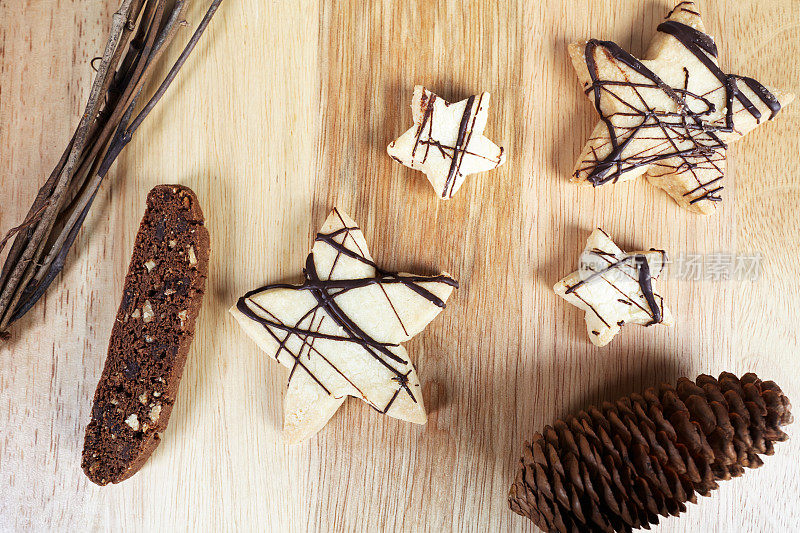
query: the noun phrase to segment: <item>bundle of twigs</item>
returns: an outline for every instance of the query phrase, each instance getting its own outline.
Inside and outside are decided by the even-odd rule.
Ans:
[[[154,71],[158,60],[185,22],[186,0],[123,0],[119,9],[114,15],[111,29],[102,57],[96,58],[99,63],[86,107],[73,136],[57,165],[38,193],[23,222],[8,232],[0,241],[0,253],[14,239],[0,273],[0,338],[7,338],[9,325],[19,319],[36,303],[63,268],[65,259],[92,204],[99,187],[113,162],[160,99],[195,46],[222,1],[213,0],[205,16],[174,65],[155,92],[134,116],[142,90]]]

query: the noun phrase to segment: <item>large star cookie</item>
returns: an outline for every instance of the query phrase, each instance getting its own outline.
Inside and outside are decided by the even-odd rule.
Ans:
[[[585,320],[591,342],[599,347],[609,343],[625,324],[633,323],[647,326],[659,323],[669,325],[673,324],[673,318],[669,310],[663,306],[663,297],[653,292],[652,282],[664,269],[665,251],[655,250],[624,253],[604,231],[598,228],[588,238],[586,247],[581,256],[579,269],[557,283],[553,290],[568,302],[585,311]]]
[[[450,199],[461,186],[467,175],[494,169],[505,161],[504,151],[483,135],[487,120],[487,112],[490,94],[485,92],[451,104],[422,86],[415,86],[411,107],[414,125],[400,137],[388,145],[387,152],[395,160],[413,169],[423,171],[441,199]]]
[[[570,45],[569,52],[581,83],[602,119],[595,128],[576,165],[572,181],[595,186],[629,180],[645,174],[651,183],[665,190],[683,207],[704,214],[712,214],[721,198],[727,146],[775,115],[793,99],[793,95],[768,89],[752,78],[724,73],[718,66],[716,46],[711,36],[707,35],[696,5],[692,2],[680,2],[659,27],[647,54],[648,60],[638,60],[613,42],[596,40]]]
[[[302,285],[274,284],[249,292],[239,299],[231,311],[247,334],[265,351],[290,370],[284,405],[284,435],[289,442],[297,443],[311,437],[323,427],[348,396],[358,397],[380,412],[396,418],[422,424],[427,420],[418,378],[406,351],[400,344],[416,335],[441,311],[457,282],[446,274],[426,277],[385,271],[376,266],[369,253],[361,229],[345,214],[335,208],[318,234],[304,270],[305,280]]]

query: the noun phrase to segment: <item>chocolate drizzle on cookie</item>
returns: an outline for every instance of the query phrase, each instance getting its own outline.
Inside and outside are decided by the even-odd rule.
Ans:
[[[612,261],[613,256],[602,250],[595,249],[591,252],[609,262],[608,266],[591,274],[566,290],[566,294],[574,293],[576,289],[601,277],[626,297],[617,299],[619,302],[629,305],[635,305],[641,308],[641,305],[614,284],[606,275],[612,270],[619,269],[624,276],[633,277],[630,273],[624,272],[621,268],[627,263],[632,262],[637,273],[636,279],[639,284],[639,288],[647,304],[652,320],[644,326],[651,326],[662,322],[661,306],[656,301],[656,297],[661,298],[653,292],[653,284],[650,272],[650,266],[645,255],[641,254],[628,255],[617,261]],[[596,315],[607,325],[611,325],[596,311]],[[659,253],[665,255],[664,250],[650,250]]]
[[[655,166],[655,176],[689,173],[698,184],[682,194],[689,206],[705,200],[713,202],[721,201],[723,166],[727,144],[722,140],[739,133],[736,129],[734,105],[737,101],[759,124],[763,118],[759,107],[770,109],[769,120],[781,110],[780,102],[767,88],[752,78],[724,73],[717,64],[717,47],[710,36],[690,26],[674,20],[667,20],[658,26],[658,31],[672,36],[692,54],[719,82],[719,88],[702,94],[689,91],[690,71],[684,67],[685,77],[683,87],[671,87],[647,66],[613,42],[593,39],[585,43],[584,56],[591,82],[586,86],[586,94],[592,94],[596,110],[607,127],[611,148],[607,154],[600,155],[593,149],[574,174],[596,186],[619,180],[625,173],[647,166]],[[648,82],[601,78],[596,59],[602,52],[645,78]],[[675,103],[675,111],[655,110],[647,101],[644,91],[660,91]],[[715,90],[724,90],[726,106],[724,119],[711,117],[719,111],[711,97]],[[615,105],[623,104],[624,109],[612,113],[604,112],[603,102],[607,99]],[[629,150],[633,141],[652,140],[652,147]],[[683,2],[675,8],[696,15],[692,2]],[[761,107],[753,102],[741,89],[740,82],[761,102]],[[633,90],[634,98],[617,94],[618,89]],[[628,125],[634,117],[640,117],[641,122]]]
[[[621,303],[636,306],[650,313],[651,321],[646,326],[662,323],[662,315],[661,306],[656,302],[656,298],[662,299],[653,292],[651,270],[646,256],[642,254],[630,254],[618,260],[614,255],[599,249],[595,249],[590,252],[596,256],[601,258],[609,264],[602,269],[594,272],[582,280],[567,288],[565,294],[573,293],[579,288],[600,278],[609,284],[624,297],[617,300]],[[613,282],[613,276],[607,276],[610,272],[615,270],[620,275],[637,280],[639,289],[648,306],[647,310],[632,296],[627,294]],[[594,312],[607,326],[611,325],[588,302],[576,294],[578,298],[591,307]],[[623,267],[629,263],[633,263],[632,267],[636,274],[625,271]],[[650,250],[661,253],[665,257],[665,252],[661,250]]]
[[[417,125],[413,146],[411,150],[411,159],[415,164],[424,165],[428,160],[432,147],[443,159],[450,159],[450,165],[440,194],[441,198],[452,198],[463,179],[462,165],[466,157],[478,158],[498,166],[503,162],[503,148],[499,147],[499,153],[496,158],[487,156],[468,149],[474,133],[477,119],[487,93],[471,96],[467,99],[463,113],[459,122],[459,126],[454,145],[450,146],[434,136],[434,125],[437,118],[435,111],[435,103],[440,100],[446,108],[452,105],[431,92],[423,89],[419,104],[423,120]],[[395,156],[391,156],[397,161],[404,163]],[[389,147],[394,146],[394,141]]]
[[[351,231],[358,231],[359,227],[348,227],[339,213],[335,211],[344,226],[332,232],[317,234],[316,241],[325,243],[337,252],[331,272],[343,254],[373,268],[376,272],[376,276],[353,279],[322,279],[316,268],[313,251],[307,258],[304,273],[305,280],[302,285],[282,284],[272,284],[250,291],[237,301],[237,309],[247,317],[263,326],[278,344],[277,360],[283,351],[295,360],[290,373],[289,382],[299,366],[328,394],[333,393],[312,371],[303,361],[312,357],[319,357],[339,375],[351,384],[372,407],[382,413],[386,413],[403,390],[415,404],[418,400],[408,384],[410,371],[396,366],[406,367],[410,364],[390,349],[399,345],[377,340],[364,331],[339,305],[336,299],[349,292],[373,285],[377,285],[382,288],[388,285],[401,284],[437,307],[444,308],[446,303],[419,283],[441,283],[458,288],[458,283],[448,276],[418,276],[382,270],[363,252],[359,253],[348,248],[344,245]],[[351,379],[323,353],[314,346],[316,339],[322,339],[357,344],[381,365],[393,374],[392,380],[398,384],[398,388],[384,407],[375,406]],[[294,323],[285,323],[251,298],[256,295],[272,289],[288,289],[308,292],[314,296],[316,304]],[[342,334],[323,333],[320,329],[325,320],[332,320]],[[300,349],[294,354],[286,344],[293,335],[302,341]],[[406,329],[395,306],[384,289],[383,293],[402,328]],[[278,335],[280,331],[286,332],[284,336]]]

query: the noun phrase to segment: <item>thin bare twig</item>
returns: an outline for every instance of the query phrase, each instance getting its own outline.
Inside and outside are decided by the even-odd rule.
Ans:
[[[13,236],[14,242],[0,271],[0,340],[8,338],[7,327],[20,318],[38,301],[63,268],[67,256],[109,169],[121,151],[130,141],[134,133],[159,101],[196,45],[222,1],[213,0],[205,16],[174,65],[138,115],[131,121],[137,102],[159,59],[184,23],[186,0],[177,0],[165,18],[167,0],[124,0],[112,19],[112,26],[85,109],[75,133],[51,175],[39,191],[23,223],[9,231],[0,242],[0,251]],[[93,69],[98,58],[91,60]]]
[[[155,65],[162,52],[164,43],[173,40],[178,28],[177,20],[183,16],[186,5],[185,1],[180,0],[174,5],[171,15],[157,37],[155,31],[148,31],[145,44],[136,49],[138,57],[133,76],[140,81],[125,90],[123,96],[132,93],[133,97],[114,132],[110,127],[118,123],[113,119],[122,109],[122,103],[112,114],[112,119],[101,135],[103,142],[102,147],[92,153],[88,160],[93,162],[93,166],[87,173],[95,176],[83,188],[83,192],[73,203],[74,207],[70,216],[61,232],[55,240],[47,257],[41,263],[41,267],[35,279],[40,285],[46,276],[52,279],[55,275],[49,276],[51,264],[60,253],[76,223],[81,225],[88,211],[87,206],[92,203],[98,189],[111,165],[132,136],[126,129],[138,97],[148,73]],[[159,4],[151,14],[152,20],[159,20],[162,16],[163,0],[159,0]],[[128,141],[121,142],[121,138]],[[71,240],[67,247],[71,247]],[[144,17],[148,15],[146,10]]]
[[[52,228],[72,171],[78,161],[78,157],[83,149],[91,123],[96,119],[101,100],[101,90],[108,73],[110,61],[125,25],[132,0],[123,0],[123,4],[112,17],[112,29],[106,44],[104,54],[89,96],[88,103],[79,123],[67,160],[57,179],[44,213],[35,228],[28,244],[23,252],[19,261],[12,270],[5,286],[0,294],[0,330],[5,330],[9,322],[9,309],[13,309],[21,295],[17,288],[25,285],[33,275],[31,267],[41,253],[43,240]]]
[[[101,131],[97,141],[91,149],[88,156],[76,173],[82,185],[85,177],[94,173],[102,161],[109,147],[111,137],[118,128],[119,119],[116,118],[124,113],[125,102],[130,99],[128,106],[133,105],[133,101],[140,91],[145,79],[144,72],[148,62],[146,54],[151,50],[155,53],[159,51],[153,49],[153,45],[156,39],[156,31],[152,27],[148,32],[147,41],[138,60],[136,68],[133,73],[133,79],[139,80],[124,90],[120,102],[112,112],[109,121]],[[51,246],[49,254],[41,263],[42,267],[34,279],[39,283],[44,276],[46,269],[58,253],[59,248],[64,242],[69,228],[65,228],[60,235]],[[160,19],[163,15],[165,0],[159,0],[155,8],[149,12],[150,24]],[[73,213],[71,218],[74,223],[77,213]],[[176,5],[175,12],[179,12],[181,8]],[[148,17],[148,9],[143,16]]]
[[[19,225],[10,229],[7,233],[0,241],[0,252],[3,250],[9,240],[22,230],[40,220],[43,213],[48,204],[46,202],[39,210],[29,216]]]
[[[135,119],[132,123],[130,129],[131,134],[137,130],[139,126],[156,105],[172,82],[192,51],[193,51],[199,39],[207,27],[215,13],[221,3],[221,0],[214,0],[211,4],[207,12],[184,50],[154,95]]]

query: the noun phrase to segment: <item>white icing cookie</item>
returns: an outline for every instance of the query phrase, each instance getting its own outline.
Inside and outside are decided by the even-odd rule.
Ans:
[[[585,92],[601,117],[577,162],[572,181],[595,186],[629,180],[645,175],[650,183],[663,189],[683,207],[702,214],[712,214],[720,200],[726,164],[726,146],[769,119],[793,99],[793,95],[769,89],[752,78],[727,74],[718,67],[717,49],[712,37],[707,35],[696,4],[692,2],[680,2],[659,27],[647,54],[648,60],[638,60],[612,42],[595,40],[570,45],[569,53]]]
[[[318,234],[304,270],[305,278],[303,285],[274,284],[245,294],[230,310],[246,333],[266,352],[291,370],[285,399],[284,434],[289,443],[298,443],[311,437],[323,427],[348,396],[358,397],[380,412],[396,418],[422,424],[427,420],[419,381],[405,349],[400,344],[416,335],[445,307],[445,303],[457,283],[446,274],[435,276],[421,276],[383,271],[376,266],[370,255],[361,229],[345,214],[335,208]]]
[[[652,290],[651,280],[658,277],[664,268],[665,251],[655,250],[624,253],[603,230],[597,228],[588,238],[586,247],[581,256],[579,269],[557,283],[553,291],[568,302],[584,310],[587,329],[591,342],[598,346],[606,346],[625,324],[633,323],[647,326],[658,323],[672,326],[673,318],[670,312],[663,304],[663,298]]]
[[[504,151],[483,135],[487,119],[487,112],[490,95],[486,92],[455,103],[450,103],[421,86],[415,86],[411,107],[415,125],[388,146],[387,152],[394,159],[410,168],[424,172],[440,199],[450,199],[461,186],[467,175],[495,169],[505,161]]]

